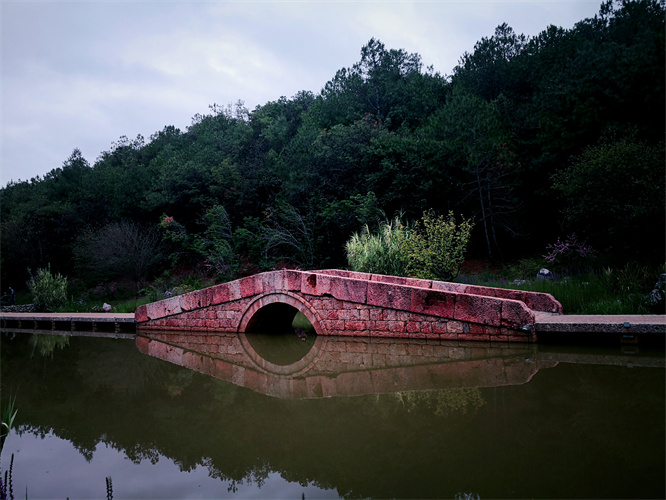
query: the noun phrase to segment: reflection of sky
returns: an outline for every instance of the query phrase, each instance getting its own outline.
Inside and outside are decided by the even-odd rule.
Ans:
[[[189,472],[183,472],[170,460],[159,454],[159,460],[153,465],[148,459],[135,464],[122,453],[102,443],[98,444],[91,461],[87,462],[70,442],[49,434],[43,439],[30,433],[23,433],[20,437],[13,430],[2,449],[2,470],[8,469],[12,453],[14,454],[13,485],[15,498],[24,498],[27,494],[27,498],[104,498],[106,494],[106,477],[112,477],[114,498],[290,498],[340,498],[335,491],[321,489],[310,485],[306,486],[286,481],[278,473],[270,472],[260,490],[255,484],[237,484],[236,493],[228,491],[229,481],[209,477],[208,470],[200,466]]]

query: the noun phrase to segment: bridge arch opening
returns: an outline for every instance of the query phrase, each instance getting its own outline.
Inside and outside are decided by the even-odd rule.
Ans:
[[[296,308],[288,304],[279,302],[275,302],[267,305],[257,310],[249,320],[245,329],[245,333],[298,333],[301,331],[313,330],[313,327],[307,317]]]
[[[311,351],[317,339],[317,327],[319,323],[317,314],[308,303],[301,298],[288,293],[266,294],[258,298],[247,308],[240,323],[238,332],[245,333],[245,338],[251,348],[258,356],[272,365],[284,367],[293,365],[307,356]]]

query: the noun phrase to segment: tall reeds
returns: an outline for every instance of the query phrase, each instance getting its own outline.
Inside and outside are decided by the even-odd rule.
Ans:
[[[346,252],[349,265],[354,271],[399,276],[405,276],[408,263],[408,259],[403,250],[407,228],[397,216],[392,220],[381,224],[377,233],[372,233],[367,224],[360,233],[356,233],[346,242]]]

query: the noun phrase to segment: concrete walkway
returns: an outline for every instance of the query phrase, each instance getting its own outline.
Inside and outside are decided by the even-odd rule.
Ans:
[[[624,334],[666,334],[666,315],[558,315],[540,312],[535,312],[535,326],[536,332],[561,333],[601,333]]]
[[[5,320],[40,321],[67,321],[78,320],[84,322],[108,322],[135,323],[135,313],[81,313],[77,312],[65,313],[22,313],[0,312],[0,319]]]
[[[13,328],[29,330],[42,333],[49,331],[84,331],[111,330],[116,333],[125,332],[134,332],[136,328],[135,313],[22,313],[0,312],[0,326],[4,329]]]

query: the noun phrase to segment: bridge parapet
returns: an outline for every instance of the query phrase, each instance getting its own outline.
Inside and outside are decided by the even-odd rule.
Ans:
[[[524,297],[534,305],[540,302],[531,296],[504,294],[481,286],[467,290],[456,289],[456,284],[333,270],[315,271],[281,270],[259,274],[142,306],[135,312],[138,329],[170,329],[203,331],[244,332],[256,313],[270,304],[280,303],[288,305],[304,313],[320,335],[360,336],[369,337],[436,338],[454,340],[471,340],[534,341],[535,312],[523,301],[513,297]],[[548,307],[555,308],[560,304],[553,300]]]
[[[405,285],[445,291],[516,300],[523,302],[533,311],[562,314],[563,310],[560,302],[555,299],[552,295],[547,293],[526,291],[457,283],[410,278],[375,274],[363,273],[333,269],[317,271],[319,273],[345,277]]]

